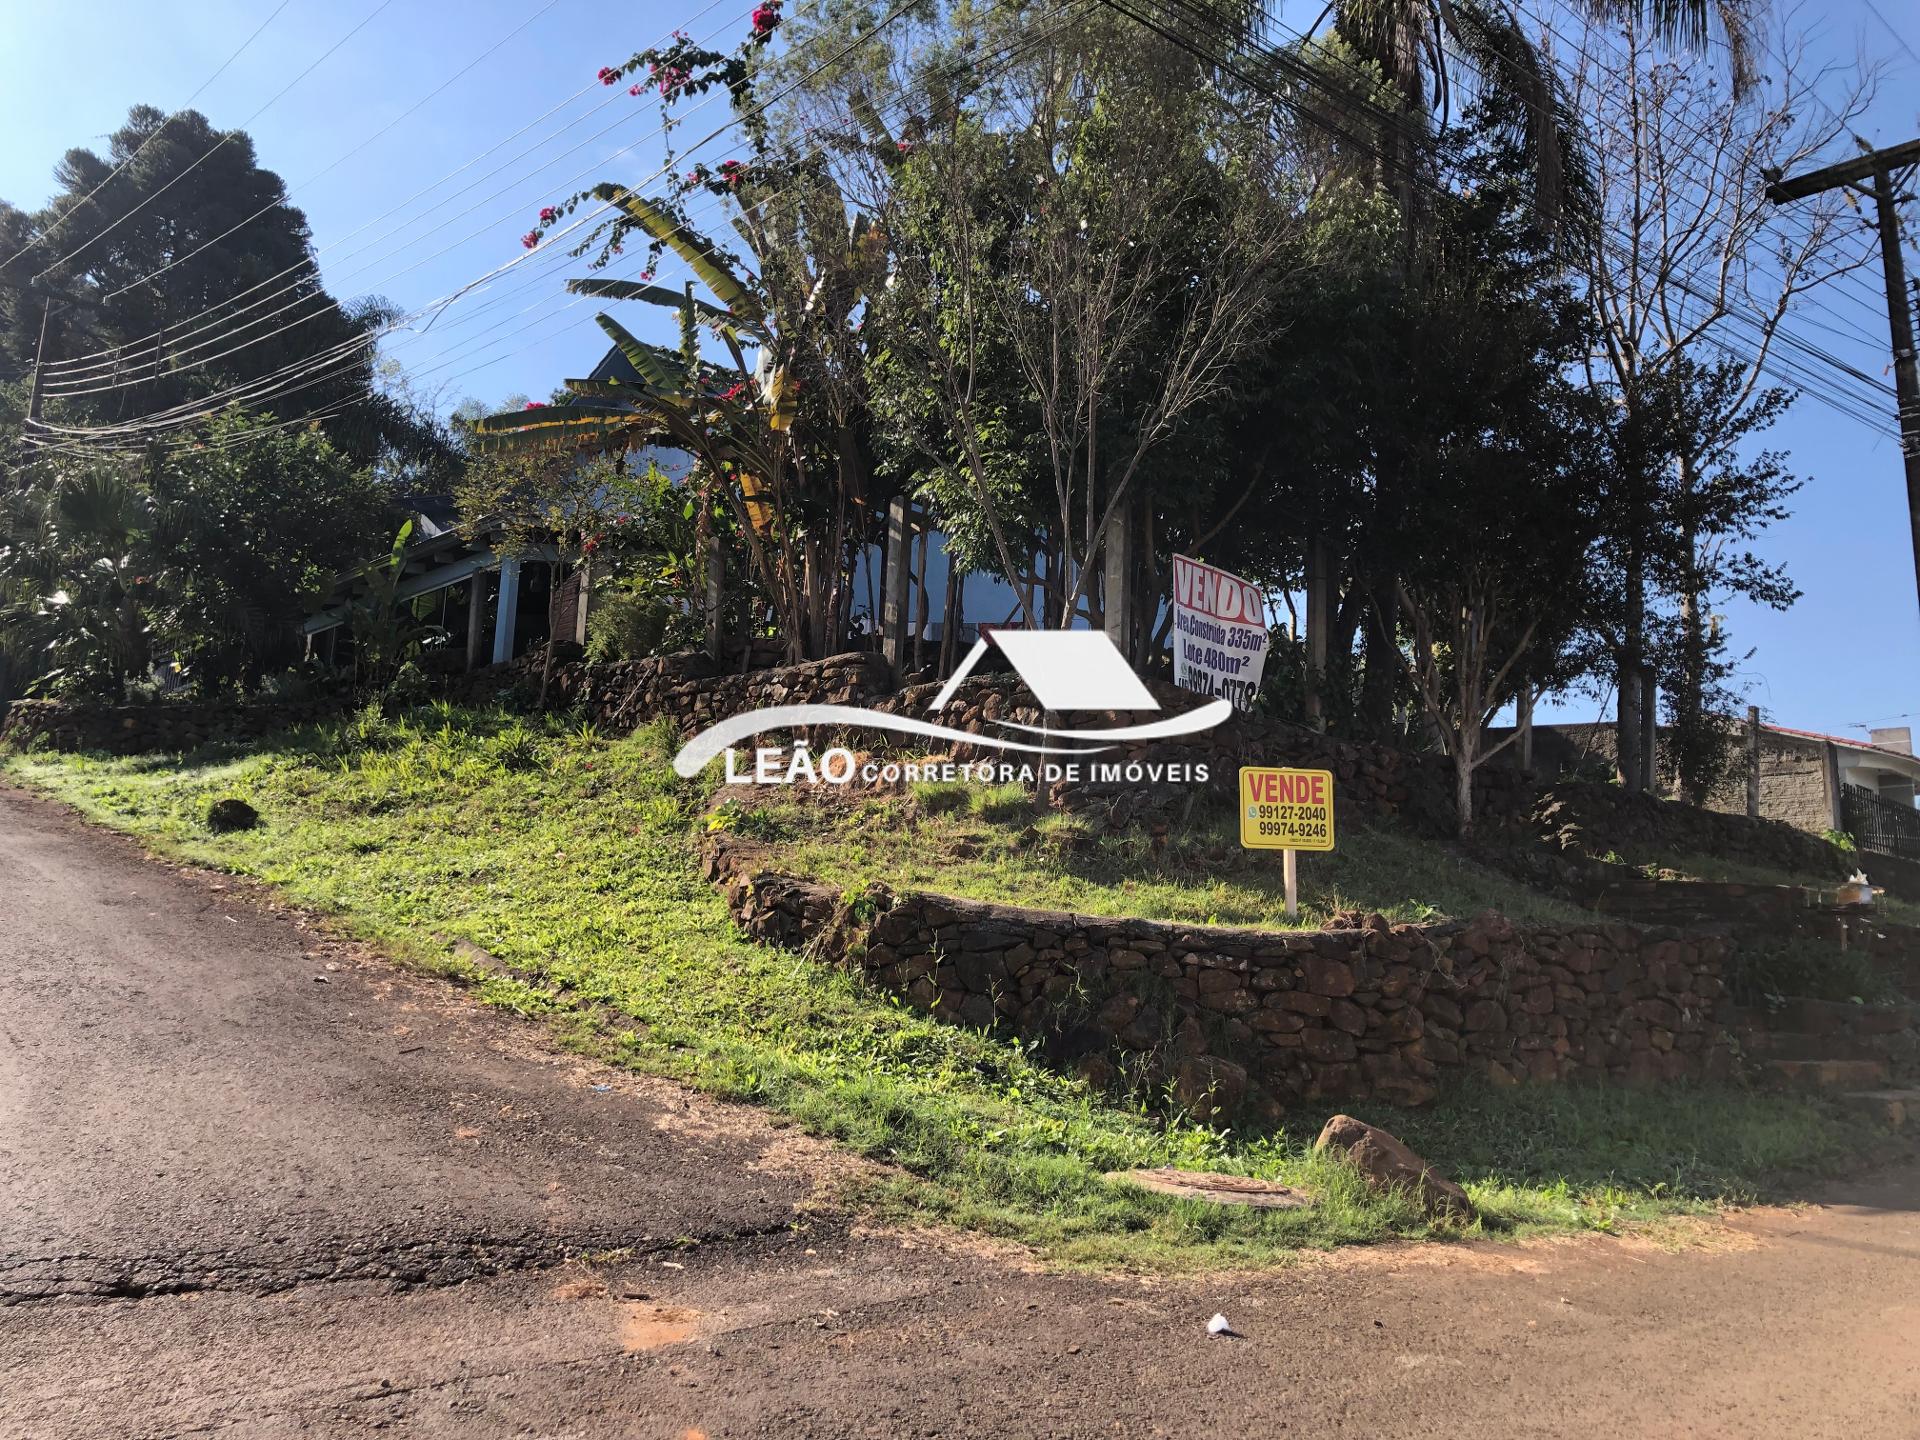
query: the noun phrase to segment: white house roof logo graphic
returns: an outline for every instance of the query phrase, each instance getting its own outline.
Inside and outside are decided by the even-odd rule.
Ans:
[[[800,726],[833,725],[876,729],[1033,754],[1095,754],[1120,741],[1159,739],[1195,733],[1215,727],[1232,713],[1231,701],[1218,698],[1194,710],[1144,724],[1093,730],[1052,729],[1009,721],[991,722],[1023,738],[960,730],[925,720],[849,705],[807,704],[761,708],[721,721],[690,739],[674,758],[673,768],[678,775],[691,778],[734,743],[766,731]],[[1103,632],[1091,630],[1005,630],[994,632],[992,640],[1006,655],[1017,673],[1047,711],[1148,711],[1162,708]],[[990,647],[982,636],[929,704],[929,711],[939,712]]]

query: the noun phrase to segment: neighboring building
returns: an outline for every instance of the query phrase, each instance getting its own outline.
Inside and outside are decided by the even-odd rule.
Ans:
[[[1863,740],[1762,723],[1759,728],[1758,813],[1817,834],[1832,830],[1851,833],[1863,848],[1920,859],[1920,809],[1916,809],[1916,791],[1920,786],[1920,758],[1915,757],[1909,728],[1874,730]],[[1534,734],[1534,768],[1545,774],[1592,774],[1614,770],[1616,731],[1611,721],[1586,724],[1537,725]],[[1748,767],[1743,758],[1723,786],[1708,799],[1709,808],[1744,814],[1748,807]]]
[[[447,649],[464,655],[466,669],[501,663],[524,654],[552,634],[585,643],[587,615],[582,571],[562,576],[558,552],[551,546],[539,546],[508,557],[496,552],[497,534],[460,534],[449,497],[416,498],[413,535],[394,597],[396,604],[433,596],[434,624],[447,633]],[[348,661],[351,642],[350,616],[353,603],[371,591],[390,561],[383,553],[339,578],[319,610],[301,624],[308,651],[337,664]],[[681,450],[647,446],[630,454],[629,465],[653,464],[678,481],[691,471],[691,457]],[[611,347],[589,378],[638,381],[639,375],[617,347]]]

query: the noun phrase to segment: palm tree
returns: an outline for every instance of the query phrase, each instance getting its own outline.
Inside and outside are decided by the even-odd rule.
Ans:
[[[168,586],[154,562],[169,550],[187,518],[159,505],[123,468],[107,462],[88,462],[57,470],[28,487],[8,494],[0,518],[0,646],[33,688],[80,688],[117,700],[123,697],[128,679],[144,670],[149,660],[149,611]]]
[[[1506,100],[1505,109],[1533,155],[1537,198],[1542,212],[1557,221],[1569,193],[1568,179],[1582,165],[1577,131],[1550,63],[1527,32],[1516,0],[1330,0],[1311,30],[1331,19],[1333,33],[1361,59],[1375,65],[1407,115],[1447,114],[1453,85],[1450,57],[1464,58],[1479,75],[1486,92]],[[1587,0],[1594,13],[1642,24],[1666,41],[1696,49],[1706,46],[1716,28],[1724,39],[1734,94],[1743,94],[1756,80],[1753,23],[1758,0]],[[1400,129],[1388,128],[1385,159],[1407,214],[1412,212],[1410,180],[1416,163]]]

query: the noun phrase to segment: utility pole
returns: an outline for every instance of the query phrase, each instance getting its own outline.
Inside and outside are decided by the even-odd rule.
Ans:
[[[36,346],[35,359],[30,385],[26,424],[26,430],[31,431],[40,421],[43,386],[43,377],[47,359],[46,350],[54,301],[50,297],[44,302],[42,322]]]
[[[40,419],[43,395],[45,367],[52,358],[47,353],[51,331],[50,322],[58,301],[62,307],[92,306],[95,302],[68,292],[0,277],[0,287],[14,290],[44,300],[43,316],[36,347],[34,366],[31,374],[27,414],[20,441],[18,458],[24,460],[28,447],[28,436]]]
[[[1777,171],[1766,174],[1768,199],[1781,205],[1835,188],[1847,188],[1875,202],[1894,361],[1896,396],[1915,565],[1916,588],[1920,591],[1920,365],[1916,361],[1913,315],[1909,305],[1898,203],[1905,198],[1896,187],[1893,173],[1920,165],[1920,138],[1890,148],[1871,150],[1860,140],[1864,153],[1858,158],[1797,177],[1784,178]]]

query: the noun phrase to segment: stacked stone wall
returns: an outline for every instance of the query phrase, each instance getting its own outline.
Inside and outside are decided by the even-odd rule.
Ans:
[[[1376,915],[1315,932],[1271,932],[1048,912],[876,887],[849,899],[822,885],[777,872],[765,847],[728,836],[709,849],[707,865],[743,930],[770,943],[813,947],[938,1016],[1040,1040],[1049,1057],[1102,1083],[1120,1078],[1170,1084],[1180,1099],[1203,1108],[1266,1110],[1299,1100],[1372,1097],[1398,1104],[1424,1104],[1448,1075],[1478,1074],[1500,1082],[1608,1079],[1630,1082],[1726,1076],[1736,1067],[1738,1045],[1721,1019],[1730,946],[1725,938],[1615,924],[1518,928],[1491,913],[1462,924],[1392,925]]]

